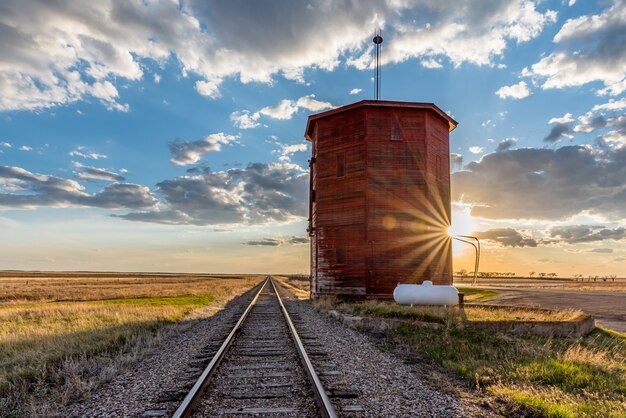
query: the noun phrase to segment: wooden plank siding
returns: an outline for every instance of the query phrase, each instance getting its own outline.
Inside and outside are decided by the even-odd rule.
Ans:
[[[449,129],[453,121],[442,116],[438,108],[434,112],[431,103],[421,107],[405,104],[376,106],[376,102],[366,106],[348,105],[345,111],[341,109],[310,117],[307,132],[312,142],[309,230],[311,237],[311,287],[313,296],[326,295],[377,298],[390,298],[397,283],[420,283],[428,278],[437,284],[451,284],[451,246],[445,233],[450,217]]]

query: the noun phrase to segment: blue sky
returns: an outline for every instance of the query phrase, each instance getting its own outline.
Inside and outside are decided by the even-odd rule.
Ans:
[[[139,2],[104,1],[89,5],[67,2],[8,1],[0,7],[0,269],[187,271],[240,272],[308,272],[306,221],[309,147],[303,137],[307,115],[373,97],[371,38],[376,27],[383,28],[382,99],[435,103],[461,123],[451,135],[454,228],[461,232],[478,234],[485,242],[484,270],[626,275],[626,47],[626,7],[623,1],[460,1],[456,4],[423,0],[346,2],[342,1],[176,2],[166,0]],[[455,247],[455,269],[470,267],[472,254]]]

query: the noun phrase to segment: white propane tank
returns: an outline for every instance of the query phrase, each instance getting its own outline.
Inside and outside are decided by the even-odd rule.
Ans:
[[[446,285],[433,285],[432,281],[426,280],[421,285],[413,284],[398,284],[393,293],[395,302],[402,305],[458,305],[458,291],[454,286]]]

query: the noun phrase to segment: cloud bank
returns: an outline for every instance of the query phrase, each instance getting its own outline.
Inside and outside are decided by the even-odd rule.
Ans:
[[[384,63],[402,62],[415,57],[429,67],[447,60],[453,64],[495,65],[510,42],[526,42],[538,36],[546,25],[557,20],[554,11],[538,11],[536,2],[527,0],[460,0],[453,7],[444,2],[423,1],[367,0],[359,2],[329,1],[318,3],[301,0],[217,1],[191,0],[179,3],[168,0],[156,0],[148,2],[114,0],[80,3],[67,0],[54,1],[32,0],[28,1],[3,2],[0,6],[0,58],[0,110],[29,110],[47,108],[87,99],[98,100],[111,111],[129,111],[120,94],[120,83],[144,79],[148,61],[163,65],[171,59],[178,63],[182,77],[197,76],[195,87],[199,94],[212,98],[221,97],[221,86],[226,79],[235,79],[243,83],[255,82],[270,83],[277,75],[302,83],[307,69],[332,70],[342,63],[364,69],[372,67],[371,46],[371,28],[380,27],[395,39],[385,50]],[[566,40],[570,31],[564,27],[558,41]],[[612,28],[620,18],[604,17]],[[541,74],[539,66],[534,72]]]
[[[121,209],[142,210],[154,207],[157,201],[148,188],[140,185],[116,182],[108,185],[99,191],[91,194],[86,192],[84,186],[74,180],[48,175],[33,173],[19,167],[0,166],[0,209],[31,209],[44,206],[51,207],[92,207],[112,209]]]
[[[467,164],[465,170],[452,173],[451,178],[453,200],[471,205],[471,215],[492,219],[565,220],[579,214],[590,213],[617,220],[624,219],[626,203],[626,147],[616,148],[594,148],[587,146],[566,146],[556,149],[522,148],[484,155],[480,161]]]
[[[253,163],[244,168],[239,168],[218,172],[206,171],[198,175],[178,177],[160,182],[156,186],[155,191],[163,197],[160,210],[155,210],[129,213],[120,217],[128,220],[172,224],[214,225],[239,223],[256,224],[275,222],[281,223],[299,220],[306,216],[308,208],[308,174],[297,165],[284,163]]]

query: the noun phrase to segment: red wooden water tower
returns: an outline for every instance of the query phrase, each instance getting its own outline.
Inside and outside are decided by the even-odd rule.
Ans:
[[[312,144],[312,157],[310,161],[310,196],[309,233],[311,240],[311,289],[313,297],[324,295],[366,298],[390,298],[397,283],[420,283],[424,280],[432,280],[434,284],[452,284],[451,245],[447,232],[450,222],[450,189],[449,134],[458,123],[432,103],[365,100],[308,117],[305,136]]]

